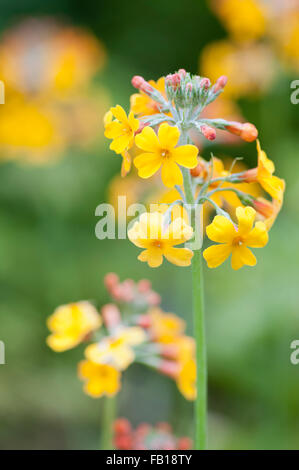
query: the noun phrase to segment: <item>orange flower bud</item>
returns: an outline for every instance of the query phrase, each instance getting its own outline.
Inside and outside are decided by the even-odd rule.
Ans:
[[[216,93],[223,89],[226,85],[228,80],[227,76],[223,75],[224,76],[220,76],[216,82],[216,84],[214,86],[214,92]]]
[[[261,199],[255,199],[253,202],[253,206],[256,211],[267,219],[271,217],[273,214],[274,209],[272,203],[263,198],[259,198]]]
[[[235,135],[240,136],[240,138],[247,142],[252,142],[256,140],[258,136],[258,132],[256,128],[253,124],[249,123],[243,123],[233,122],[225,128],[230,132]]]

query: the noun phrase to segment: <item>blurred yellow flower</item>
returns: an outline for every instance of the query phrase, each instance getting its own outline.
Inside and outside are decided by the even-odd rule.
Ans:
[[[184,243],[192,237],[193,233],[192,227],[186,224],[183,219],[178,218],[174,221],[166,228],[164,228],[164,218],[162,214],[157,211],[152,213],[145,213],[141,215],[139,219],[128,232],[128,236],[131,242],[140,248],[145,248],[137,258],[143,262],[147,262],[150,267],[157,267],[161,265],[163,261],[163,255],[170,262],[179,266],[190,266],[191,260],[193,253],[189,248],[177,248],[174,246]]]
[[[139,116],[139,117],[152,115],[160,112],[159,104],[153,100],[147,95],[143,93],[135,93],[130,97],[131,111],[135,114]],[[149,80],[149,84],[154,88],[160,92],[164,97],[166,96],[165,89],[165,78],[161,77],[156,82],[153,80]]]
[[[78,90],[86,85],[99,68],[104,64],[106,55],[102,45],[95,36],[81,29],[59,24],[55,19],[29,18],[6,31],[0,46],[0,74],[6,85],[26,94],[31,93],[52,94],[63,94]]]
[[[84,340],[88,334],[100,327],[102,323],[100,315],[92,304],[86,301],[79,302],[63,305],[57,308],[47,321],[47,325],[52,334],[47,337],[47,343],[50,348],[57,352],[61,352],[72,348],[76,346]]]
[[[210,78],[212,82],[216,81],[219,76],[224,74],[228,77],[228,81],[225,90],[226,97],[232,97],[235,99],[244,96],[251,95],[255,95],[265,91],[271,84],[274,77],[276,68],[274,56],[271,47],[264,43],[242,44],[238,45],[228,40],[222,40],[210,43],[203,49],[200,59],[200,70],[201,74]]]
[[[149,314],[151,322],[150,332],[153,337],[154,341],[162,343],[171,343],[179,337],[184,331],[186,326],[184,321],[179,317],[172,313],[167,313],[163,312],[160,308],[154,308],[150,310]]]
[[[258,0],[211,0],[212,7],[216,13],[220,18],[227,29],[236,40],[241,41],[256,40],[263,36],[266,31],[267,21],[267,13],[266,2],[262,2]]]
[[[140,134],[136,136],[135,141],[136,145],[145,152],[134,158],[134,163],[138,170],[138,175],[142,178],[148,178],[152,176],[162,167],[162,180],[166,187],[172,187],[183,184],[183,176],[179,165],[188,168],[194,168],[197,164],[197,159],[198,149],[193,145],[184,145],[176,147],[179,141],[180,133],[179,128],[171,126],[166,123],[162,123],[159,128],[158,133],[158,137],[151,127],[145,127]]]
[[[181,364],[178,375],[176,381],[178,388],[184,397],[188,400],[194,400],[196,397],[196,364],[194,359],[189,359]]]
[[[217,215],[211,224],[206,228],[207,236],[212,240],[219,243],[219,245],[212,245],[202,253],[210,268],[215,268],[220,265],[232,254],[231,264],[233,269],[237,270],[244,265],[254,266],[256,263],[256,259],[252,252],[248,249],[248,246],[254,248],[264,247],[268,241],[268,235],[266,227],[263,222],[257,221],[253,229],[254,220],[257,212],[251,207],[239,207],[235,210],[238,221],[238,229],[230,220],[224,216]]]
[[[110,109],[111,113],[105,116],[105,136],[110,139],[112,139],[112,143],[110,145],[110,149],[115,151],[116,153],[121,154],[129,149],[133,146],[134,140],[134,135],[139,127],[139,122],[134,116],[132,112],[129,113],[128,118],[123,108],[119,105]],[[115,120],[111,120],[111,114],[115,117]]]
[[[119,370],[124,370],[135,360],[135,354],[132,347],[140,344],[146,341],[147,337],[143,329],[139,327],[130,327],[126,328],[122,328],[113,335],[108,337],[103,338],[100,342],[89,345],[84,352],[87,359],[97,364],[111,364]]]
[[[78,365],[78,372],[79,378],[85,382],[84,388],[84,392],[88,395],[94,398],[98,398],[104,395],[110,396],[114,396],[120,389],[120,372],[115,368],[110,365],[104,364],[96,364],[92,362],[87,360],[82,360]]]

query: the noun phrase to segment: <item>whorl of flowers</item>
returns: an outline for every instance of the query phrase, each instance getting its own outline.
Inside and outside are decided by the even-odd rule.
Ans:
[[[209,267],[216,267],[223,263],[225,259],[232,255],[232,267],[237,270],[244,265],[254,266],[256,259],[247,247],[257,248],[265,246],[268,240],[267,232],[271,227],[282,205],[285,182],[274,174],[275,167],[257,141],[258,161],[256,168],[238,172],[234,170],[235,160],[229,170],[225,170],[222,161],[212,156],[209,162],[198,155],[198,149],[196,145],[196,135],[200,135],[208,141],[214,141],[217,137],[217,130],[225,131],[250,143],[257,139],[258,131],[252,123],[242,123],[217,117],[206,118],[205,108],[216,100],[223,91],[227,82],[226,76],[220,76],[213,85],[208,78],[191,75],[181,68],[179,71],[161,78],[157,82],[147,81],[138,75],[133,77],[132,84],[140,92],[131,96],[131,109],[128,116],[120,104],[113,108],[105,115],[105,135],[112,140],[110,148],[123,157],[122,177],[128,173],[133,162],[141,179],[150,179],[161,170],[161,178],[164,185],[176,194],[168,211],[142,214],[140,218],[128,232],[129,238],[137,247],[144,249],[137,258],[152,267],[160,266],[164,257],[170,262],[179,266],[187,266],[191,264],[194,250],[200,249],[201,245],[192,248],[192,242],[201,237],[202,224],[197,224],[199,215],[195,208],[208,204],[216,210],[217,216],[207,230],[208,237],[223,245],[210,248],[203,253]],[[179,215],[172,221],[170,215],[176,205],[188,207],[188,216]],[[175,246],[188,242],[188,246],[184,248]],[[263,198],[263,192],[267,193],[272,199]]]

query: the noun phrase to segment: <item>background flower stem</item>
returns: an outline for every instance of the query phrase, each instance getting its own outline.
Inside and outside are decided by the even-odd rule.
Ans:
[[[114,421],[116,417],[116,397],[104,397],[103,400],[102,405],[101,436],[100,446],[101,450],[110,450],[114,449],[113,438],[113,429]]]

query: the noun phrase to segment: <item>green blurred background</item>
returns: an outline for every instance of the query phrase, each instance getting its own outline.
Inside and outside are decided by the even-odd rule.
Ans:
[[[62,355],[54,353],[44,344],[47,333],[45,321],[57,305],[82,299],[93,299],[100,306],[108,300],[102,281],[106,272],[116,271],[122,279],[130,277],[136,280],[146,277],[152,280],[154,289],[162,295],[164,309],[182,315],[188,322],[188,333],[192,332],[189,270],[164,263],[160,269],[153,270],[138,261],[136,248],[125,240],[97,240],[94,230],[97,219],[94,214],[96,206],[106,200],[109,180],[119,172],[120,162],[109,150],[109,142],[101,138],[90,150],[72,149],[64,158],[50,165],[36,166],[4,161],[0,167],[0,277],[1,281],[0,318],[0,338],[6,345],[6,365],[0,366],[0,448],[5,449],[94,449],[98,447],[101,417],[101,401],[86,397],[76,376],[76,363],[83,355],[83,346]],[[227,264],[215,270],[205,270],[209,366],[209,447],[215,449],[299,449],[299,367],[290,364],[290,342],[299,337],[298,300],[298,202],[299,198],[298,107],[290,103],[290,81],[298,77],[281,74],[265,96],[240,101],[243,114],[259,128],[263,147],[276,165],[276,173],[287,181],[287,189],[283,210],[271,232],[268,247],[257,252],[258,262],[256,267],[233,272]],[[50,15],[91,30],[106,46],[108,61],[97,80],[109,91],[111,104],[118,103],[127,108],[132,88],[129,81],[134,74],[154,79],[183,67],[195,74],[198,70],[198,57],[203,46],[211,41],[225,36],[224,29],[202,0],[162,2],[142,0],[127,2],[120,0],[111,1],[27,0],[2,0],[0,26],[2,31],[27,16]],[[192,405],[179,395],[174,384],[166,378],[134,365],[126,373],[120,398],[119,415],[128,417],[133,423],[170,421],[178,434],[191,434]],[[255,143],[228,148],[214,147],[214,155],[244,156],[247,164],[256,165]]]

